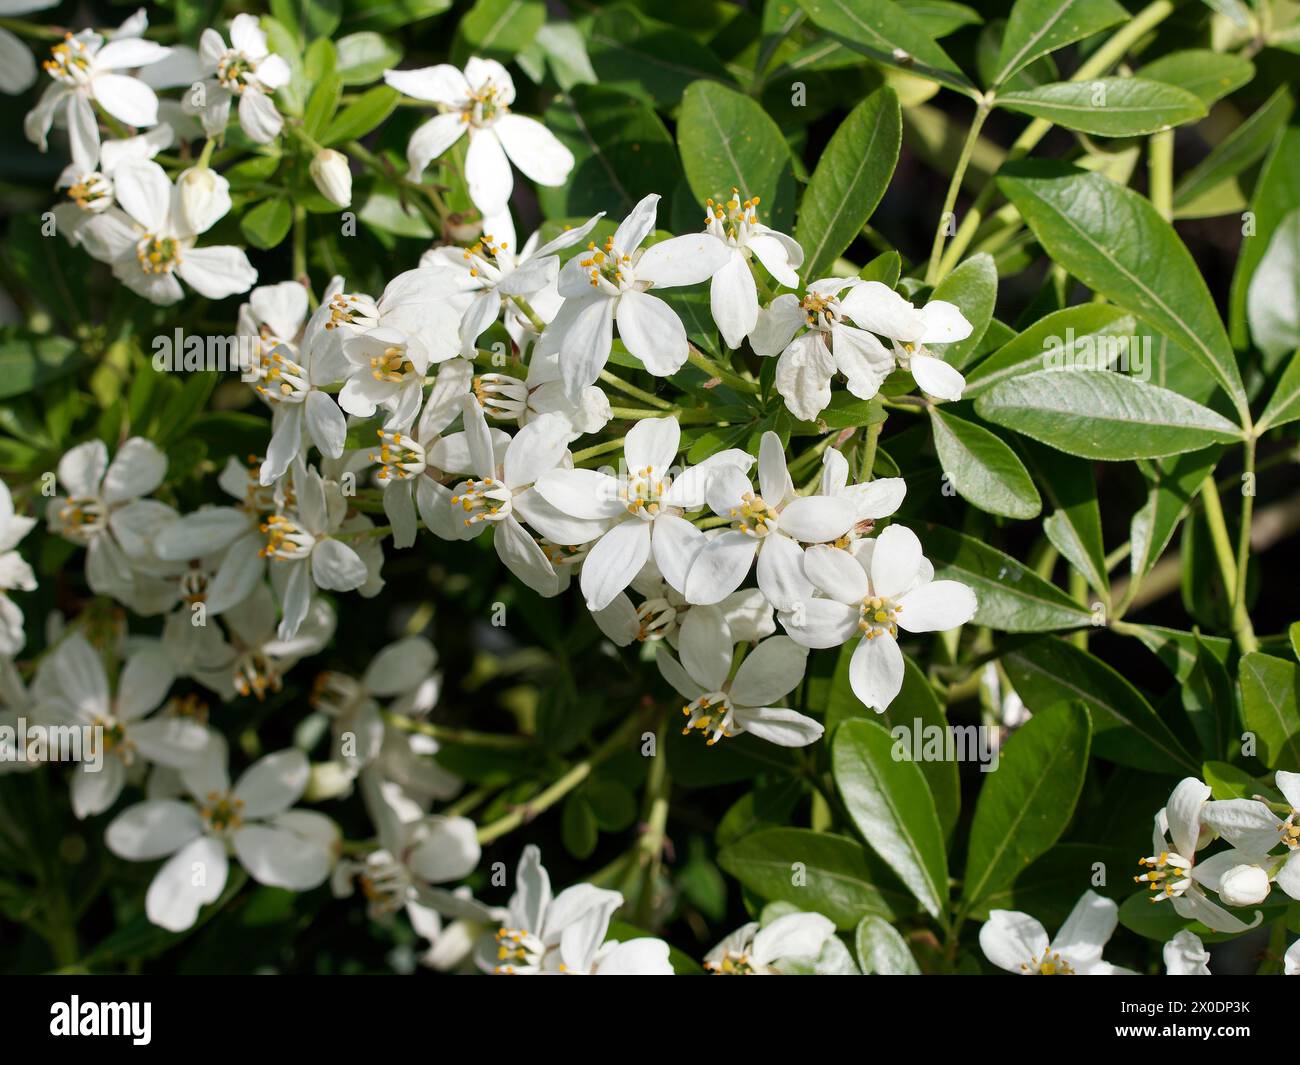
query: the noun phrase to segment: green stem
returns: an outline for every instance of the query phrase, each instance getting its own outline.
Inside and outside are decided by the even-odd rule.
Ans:
[[[1149,192],[1151,203],[1166,221],[1172,221],[1173,153],[1174,140],[1172,129],[1165,129],[1151,135],[1149,142]]]
[[[1242,507],[1236,561],[1236,582],[1233,593],[1234,630],[1238,633],[1243,652],[1248,653],[1258,649],[1258,641],[1253,631],[1247,608],[1246,598],[1253,517],[1256,441],[1252,435],[1245,444],[1245,461],[1242,486]]]
[[[601,370],[600,380],[642,402],[665,411],[673,409],[673,404],[620,378],[607,370]]]
[[[486,733],[435,724],[411,718],[401,714],[385,711],[382,716],[386,722],[402,730],[429,736],[444,742],[477,747],[499,749],[517,749],[531,747],[533,743],[531,738],[517,735]]]
[[[753,393],[760,391],[757,383],[742,377],[735,373],[725,368],[710,358],[693,345],[688,345],[688,361],[712,377],[738,391]]]
[[[1200,493],[1215,555],[1225,591],[1231,602],[1233,632],[1244,654],[1258,649],[1258,640],[1254,632],[1250,617],[1244,608],[1244,597],[1239,599],[1237,593],[1239,576],[1216,482],[1212,474],[1206,477]]]
[[[978,101],[974,116],[948,187],[935,233],[925,280],[928,284],[935,285],[942,278],[941,263],[951,218],[955,218],[954,210],[957,198],[976,143],[985,121],[992,108],[992,97],[983,97]]]

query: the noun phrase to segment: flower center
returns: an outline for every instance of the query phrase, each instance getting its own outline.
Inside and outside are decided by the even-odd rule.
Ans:
[[[526,412],[529,396],[529,391],[525,382],[509,375],[490,373],[473,378],[473,393],[488,416],[499,419],[517,419]]]
[[[730,509],[730,515],[733,519],[733,528],[755,537],[766,537],[775,529],[778,519],[778,513],[759,496],[751,492],[742,494],[740,507]]]
[[[1150,898],[1153,903],[1163,899],[1181,896],[1193,883],[1187,873],[1193,863],[1177,853],[1163,851],[1158,855],[1140,859],[1139,865],[1147,869],[1145,873],[1134,877],[1135,882],[1146,882],[1153,894]]]
[[[859,630],[869,639],[886,634],[897,638],[897,614],[902,611],[902,606],[889,598],[876,596],[868,596],[861,601],[860,610]]]
[[[380,442],[379,453],[371,452],[369,457],[372,462],[378,462],[381,466],[376,479],[385,487],[394,480],[401,481],[423,473],[427,467],[426,451],[413,437],[397,432],[391,432],[381,429],[376,431]]]
[[[325,330],[333,330],[342,325],[355,324],[362,328],[372,328],[378,324],[378,311],[377,306],[371,297],[361,294],[337,293],[329,301],[330,319],[324,326]]]
[[[51,57],[43,62],[44,69],[55,79],[66,84],[74,86],[84,84],[89,81],[91,62],[91,54],[85,44],[75,38],[71,33],[66,33],[63,41],[51,47]]]
[[[707,736],[706,744],[713,747],[720,739],[736,735],[733,725],[734,715],[733,708],[726,693],[720,691],[705,694],[683,708],[682,713],[689,718],[681,733],[686,736],[693,730],[699,730]]]
[[[602,279],[611,290],[616,291],[624,287],[624,269],[631,266],[631,256],[623,253],[615,247],[612,236],[607,239],[603,248],[598,248],[595,242],[588,242],[588,256],[579,260],[579,265],[588,271],[592,287],[601,287]]]
[[[295,349],[292,345],[277,338],[268,336],[264,339],[256,372],[264,384],[254,385],[255,390],[268,402],[297,404],[304,402],[311,389],[307,370],[294,360]]]
[[[470,105],[462,110],[461,121],[476,128],[483,128],[490,125],[501,115],[509,111],[509,107],[502,99],[503,93],[493,82],[489,81],[470,94]]]
[[[303,559],[309,556],[316,542],[315,537],[283,515],[276,514],[268,516],[265,522],[261,524],[260,531],[266,535],[267,543],[259,552],[264,557],[283,561]]]
[[[636,638],[641,642],[666,637],[677,628],[677,609],[665,597],[657,597],[644,601],[637,609],[639,628]]]
[[[130,765],[134,759],[135,745],[127,739],[126,730],[122,723],[111,717],[95,717],[92,723],[93,727],[102,730],[102,753],[117,755],[124,765]]]
[[[1054,952],[1049,949],[1042,956],[1031,963],[1021,964],[1022,973],[1032,975],[1076,975],[1075,971],[1062,956],[1059,952]]]
[[[712,199],[706,200],[706,227],[712,235],[735,246],[742,247],[746,244],[752,227],[758,225],[757,207],[761,198],[756,196],[742,202],[739,198],[739,190],[733,186],[731,198],[724,202],[716,202]]]
[[[392,346],[385,349],[382,355],[371,357],[370,363],[374,380],[397,384],[416,372],[412,363],[408,357],[404,346]]]
[[[342,717],[360,703],[364,695],[364,689],[356,679],[344,673],[333,671],[324,671],[316,676],[309,699],[313,708],[334,717]]]
[[[191,604],[204,602],[209,585],[209,576],[196,562],[179,577],[179,592],[182,600]]]
[[[839,321],[839,300],[833,296],[822,295],[814,292],[806,295],[799,305],[805,313],[807,324],[810,328],[828,329]]]
[[[157,275],[171,272],[180,261],[180,247],[178,241],[170,237],[161,237],[150,234],[141,239],[137,245],[137,257],[140,267],[144,273]]]
[[[357,881],[362,893],[371,905],[371,912],[377,914],[394,914],[406,904],[410,893],[411,879],[405,867],[385,851],[377,851],[367,857],[364,870],[358,874]]]
[[[174,697],[165,704],[162,713],[167,716],[194,720],[202,724],[207,724],[209,717],[209,705],[193,693],[188,693],[182,696]]]
[[[508,241],[495,242],[491,234],[483,234],[475,244],[464,250],[463,257],[469,267],[470,277],[482,277],[487,282],[495,281],[500,277],[499,256],[508,250]]]
[[[64,532],[69,538],[85,544],[106,526],[107,506],[96,497],[71,497],[59,511],[59,519],[64,528]]]
[[[496,934],[498,965],[494,968],[497,974],[512,975],[525,971],[535,971],[539,968],[546,950],[545,946],[539,938],[527,930],[502,927]]]
[[[653,467],[649,466],[629,476],[619,491],[619,495],[629,513],[647,520],[652,519],[660,513],[661,501],[671,482],[668,478],[657,475]]]
[[[728,951],[722,959],[718,960],[705,962],[705,967],[711,975],[755,975],[756,973],[747,953]]]
[[[100,172],[91,172],[81,175],[66,191],[67,197],[81,209],[90,212],[100,212],[110,205],[113,193],[113,184]]]
[[[216,834],[222,834],[239,828],[242,824],[242,816],[240,812],[244,806],[244,802],[236,798],[228,792],[224,793],[213,791],[208,794],[205,802],[200,805],[200,813],[209,831]]]
[[[243,93],[255,71],[255,65],[243,53],[231,50],[226,52],[217,64],[216,77],[221,86],[236,95]]]
[[[468,526],[487,521],[500,521],[510,514],[513,494],[503,483],[494,478],[486,478],[479,480],[467,480],[449,502],[454,506],[460,506],[467,515],[463,523]]]
[[[233,686],[240,695],[246,697],[251,694],[261,702],[268,692],[280,692],[282,684],[279,673],[274,667],[268,657],[258,650],[248,650],[238,656],[235,663],[233,679]]]

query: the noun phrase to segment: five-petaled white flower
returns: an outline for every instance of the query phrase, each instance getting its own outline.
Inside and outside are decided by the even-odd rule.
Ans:
[[[804,573],[821,594],[780,615],[782,623],[793,638],[811,649],[837,646],[860,634],[861,639],[850,661],[850,683],[855,694],[866,705],[882,713],[901,690],[905,661],[896,641],[899,627],[911,632],[947,631],[969,622],[976,612],[976,599],[970,587],[952,580],[933,580],[933,571],[914,532],[903,526],[891,525],[876,538],[855,541],[847,551],[825,545],[810,546],[804,554]]]
[[[681,515],[704,506],[709,478],[726,465],[748,470],[754,459],[741,450],[726,450],[672,476],[669,472],[680,445],[680,427],[674,417],[642,420],[628,432],[624,444],[624,470],[616,475],[595,470],[555,468],[537,478],[536,492],[556,509],[585,525],[580,539],[540,529],[554,543],[582,544],[592,540],[590,522],[607,523],[582,563],[581,588],[592,612],[602,610],[631,583],[651,555],[667,583],[681,592],[691,564],[705,542],[704,534]]]
[[[757,287],[750,263],[751,256],[756,257],[776,280],[787,287],[798,288],[799,278],[796,270],[803,262],[803,250],[797,241],[758,222],[759,197],[740,201],[739,191],[733,187],[731,198],[724,202],[706,201],[706,230],[725,244],[731,252],[727,261],[712,277],[710,293],[712,315],[727,345],[736,349],[756,326],[760,308]]]
[[[689,346],[685,329],[675,310],[649,290],[692,285],[711,278],[730,258],[728,246],[710,233],[673,237],[641,250],[641,244],[654,232],[660,195],[652,193],[640,201],[600,248],[592,241],[585,252],[571,258],[560,271],[556,289],[565,302],[538,342],[543,353],[558,351],[563,379],[571,401],[579,402],[584,388],[596,382],[610,355],[615,321],[625,347],[654,376],[668,376],[678,371],[688,358]]]
[[[1041,923],[1023,912],[994,909],[979,932],[980,947],[990,962],[1007,971],[1022,975],[1137,975],[1132,971],[1104,961],[1101,955],[1118,922],[1118,906],[1090,889],[1078,901],[1051,943]]]
[[[755,922],[748,922],[726,937],[704,956],[704,967],[711,973],[721,975],[790,975],[809,971],[820,974],[819,959],[825,949],[835,938],[835,923],[819,913],[794,912],[785,914],[765,925]]]
[[[82,230],[89,221],[115,205],[113,175],[118,167],[129,161],[152,159],[158,152],[171,145],[174,134],[170,125],[163,123],[145,133],[132,137],[107,141],[102,144],[97,170],[83,171],[72,162],[62,171],[55,187],[64,190],[67,199],[53,207],[57,230],[74,246],[80,243]]]
[[[200,113],[205,130],[211,137],[222,133],[227,126],[232,99],[238,97],[238,116],[241,127],[250,140],[260,144],[268,143],[278,135],[283,125],[283,120],[271,98],[272,94],[289,82],[291,73],[288,63],[281,57],[269,51],[266,37],[254,15],[240,13],[230,24],[230,48],[216,29],[206,28],[200,39],[200,56],[206,73],[214,77],[205,85],[206,99]]]
[[[53,80],[24,121],[26,137],[45,152],[48,134],[58,112],[65,108],[73,163],[82,172],[94,172],[100,153],[100,135],[96,104],[113,118],[137,129],[154,125],[158,119],[158,100],[154,90],[141,79],[120,72],[149,66],[170,55],[173,50],[137,36],[144,24],[136,28],[131,20],[106,44],[104,36],[91,30],[69,33],[51,49],[51,56],[42,65]]]
[[[470,138],[464,166],[470,199],[486,218],[504,210],[513,190],[512,163],[529,178],[543,186],[562,186],[574,165],[573,155],[548,129],[536,120],[510,112],[515,96],[514,83],[506,69],[493,59],[470,58],[463,73],[447,63],[413,70],[386,70],[383,77],[388,85],[406,95],[438,105],[441,112],[418,128],[408,144],[408,179],[418,182],[429,162],[445,153],[464,133]]]
[[[36,524],[36,519],[16,514],[8,486],[0,481],[0,655],[9,656],[18,654],[25,644],[24,620],[22,611],[11,599],[7,593],[14,590],[31,591],[38,587],[35,575],[28,564],[14,548]]]
[[[783,634],[763,640],[733,669],[735,639],[722,612],[715,606],[692,607],[683,622],[679,646],[680,662],[661,643],[656,660],[663,677],[688,701],[682,712],[688,718],[682,733],[700,729],[709,745],[745,731],[780,746],[801,747],[816,741],[825,731],[820,723],[790,708],[772,705],[787,696],[803,679],[808,651]]]
[[[1199,937],[1185,928],[1173,936],[1162,948],[1162,955],[1168,975],[1211,975],[1209,967],[1210,956]]]
[[[972,326],[955,304],[933,299],[920,309],[880,282],[865,282],[855,286],[843,301],[844,312],[859,326],[890,340],[899,366],[911,373],[922,390],[935,398],[953,401],[961,399],[966,380],[958,370],[928,350],[927,344],[948,344],[966,339],[972,333]]]
[[[182,173],[174,186],[158,163],[145,160],[126,163],[115,171],[115,195],[122,210],[111,209],[89,221],[83,231],[83,244],[93,256],[111,264],[114,275],[133,291],[156,304],[165,305],[179,301],[184,296],[177,275],[203,296],[216,300],[248,290],[258,278],[243,249],[232,246],[195,247],[198,238],[230,210],[231,203],[226,178],[200,168]],[[201,172],[206,190],[204,195],[186,194],[187,176]]]
[[[264,756],[247,769],[231,787],[225,741],[216,735],[201,762],[180,772],[181,781],[192,802],[176,798],[152,798],[126,809],[111,822],[104,835],[107,846],[116,856],[136,862],[168,858],[151,881],[144,904],[150,922],[176,933],[192,926],[202,905],[216,901],[226,885],[230,854],[235,856],[253,879],[264,885],[305,892],[326,881],[340,848],[338,829],[330,819],[313,811],[291,808],[303,793],[311,773],[304,753],[292,748]]]

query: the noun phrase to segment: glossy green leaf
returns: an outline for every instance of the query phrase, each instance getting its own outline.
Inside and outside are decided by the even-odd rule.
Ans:
[[[1033,464],[1045,483],[1048,499],[1057,509],[1044,520],[1043,526],[1048,539],[1074,568],[1086,578],[1092,589],[1108,595],[1109,585],[1095,479],[1089,463],[1050,449],[1041,449],[1033,453]]]
[[[1025,90],[1000,93],[997,98],[998,106],[1046,120],[1066,128],[1101,136],[1120,137],[1146,134],[1201,118],[1207,113],[1201,99],[1189,91],[1162,82],[1116,77],[1083,82],[1059,82]]]
[[[1255,74],[1254,64],[1241,56],[1202,49],[1189,49],[1169,53],[1137,70],[1138,77],[1179,87],[1198,96],[1207,107],[1249,82]]]
[[[858,963],[863,975],[921,975],[920,970],[905,940],[891,924],[879,917],[868,915],[858,924],[855,934],[855,946]]]
[[[293,207],[287,198],[276,196],[265,200],[247,212],[240,220],[240,228],[249,243],[259,248],[272,248],[279,244],[287,235],[292,223]]]
[[[321,138],[323,144],[327,146],[337,145],[363,136],[370,132],[387,118],[395,108],[400,97],[398,92],[385,85],[372,88],[337,113]]]
[[[1031,477],[1014,451],[1002,440],[983,426],[960,419],[940,407],[931,407],[929,411],[936,449],[945,474],[958,494],[982,510],[1011,518],[1026,519],[1034,517],[1041,511],[1041,499]]]
[[[389,40],[373,32],[359,32],[339,39],[337,43],[338,56],[335,70],[344,86],[368,84],[379,79],[385,69],[396,67],[402,56],[401,50]]]
[[[546,6],[543,0],[476,0],[473,6],[459,21],[452,54],[460,64],[471,55],[507,62],[531,44],[537,32],[546,21]]]
[[[852,821],[874,851],[888,864],[931,916],[944,923],[948,890],[945,846],[933,799],[920,768],[913,761],[894,757],[895,738],[885,727],[870,719],[862,718],[846,722],[837,729],[832,745],[832,766],[837,788]]]
[[[1087,768],[1091,730],[1088,712],[1077,703],[1064,703],[1039,712],[1011,736],[1002,749],[999,767],[984,778],[971,827],[970,846],[963,883],[963,905],[968,909],[1012,882],[1034,859],[1048,850],[1061,837],[1073,814]]]
[[[1006,82],[1011,76],[1037,59],[1076,41],[1084,39],[1129,17],[1124,8],[1113,0],[1017,0],[1011,11],[1002,43],[997,75],[989,83],[994,89]]]
[[[1262,105],[1240,124],[1235,126],[1211,151],[1206,157],[1182,175],[1174,189],[1173,204],[1176,212],[1193,204],[1213,190],[1241,174],[1263,156],[1291,114],[1293,103],[1289,88],[1283,85]]]
[[[1261,432],[1300,419],[1300,350],[1290,360],[1256,425],[1257,431]]]
[[[1245,347],[1249,339],[1248,322],[1246,312],[1249,286],[1274,232],[1286,216],[1300,206],[1300,125],[1293,124],[1283,128],[1279,136],[1275,139],[1254,187],[1248,219],[1250,238],[1242,240],[1233,277],[1229,300],[1229,319],[1232,343]]]
[[[632,8],[621,6],[599,11],[587,30],[588,52],[592,66],[600,84],[639,95],[661,110],[676,106],[690,83],[701,80],[732,83],[728,70],[710,50],[681,29],[651,20]]]
[[[1300,206],[1285,216],[1271,235],[1264,256],[1260,261],[1250,282],[1247,298],[1247,316],[1253,341],[1267,356],[1276,359],[1283,355],[1300,349]]]
[[[1300,772],[1300,713],[1297,709],[1297,692],[1300,687],[1300,667],[1289,661],[1256,652],[1243,656],[1240,665],[1240,682],[1243,711],[1246,727],[1255,733],[1259,741],[1258,758],[1271,769]]]
[[[1157,464],[1148,476],[1148,500],[1134,516],[1130,524],[1130,571],[1137,576],[1143,576],[1162,554],[1208,475],[1215,467],[1223,449],[1217,446],[1202,451],[1190,452]]]

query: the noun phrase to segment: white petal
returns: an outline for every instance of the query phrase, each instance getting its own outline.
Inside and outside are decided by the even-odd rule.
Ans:
[[[936,398],[951,401],[960,400],[965,387],[965,378],[958,370],[936,357],[918,354],[912,356],[910,362],[911,371],[919,387],[926,393]]]
[[[513,189],[513,175],[509,160],[499,140],[492,129],[482,129],[470,132],[470,140],[465,162],[465,175],[471,200],[484,215],[496,214],[504,209]]]
[[[802,645],[814,649],[838,647],[859,632],[860,608],[827,599],[810,599],[780,614],[781,623],[792,638]]]
[[[734,647],[731,632],[720,610],[715,607],[703,606],[688,611],[682,624],[679,652],[682,664],[692,679],[708,691],[718,691],[726,680],[730,669]]]
[[[731,252],[727,245],[709,233],[697,233],[668,239],[655,244],[645,250],[635,267],[637,279],[650,281],[656,288],[677,287],[701,283],[711,277],[731,260]]]
[[[126,809],[111,822],[105,832],[105,844],[118,857],[134,861],[149,861],[171,854],[202,833],[202,822],[193,805],[172,799],[161,799],[144,801]]]
[[[1019,974],[1042,957],[1049,944],[1046,932],[1038,921],[1023,912],[1000,910],[991,911],[979,934],[980,946],[988,960],[1002,969]]]
[[[311,553],[311,576],[318,588],[334,591],[349,591],[359,587],[367,580],[368,572],[365,564],[353,548],[337,540],[328,539],[318,543]]]
[[[759,587],[772,606],[779,610],[792,610],[812,596],[814,589],[804,570],[804,550],[789,537],[777,534],[765,537],[758,553],[756,569],[756,576]]]
[[[616,229],[613,241],[614,246],[625,254],[631,254],[654,229],[657,216],[657,210],[660,199],[659,194],[652,193],[642,198]]]
[[[912,586],[922,560],[922,550],[919,540],[913,531],[904,526],[890,525],[876,539],[871,564],[871,582],[875,595],[895,598]]]
[[[629,431],[625,439],[624,449],[626,461],[629,471],[639,471],[648,467],[659,473],[666,471],[672,464],[680,445],[680,427],[675,417],[668,417],[643,419]]]
[[[688,356],[688,343],[685,329],[677,315],[666,302],[648,293],[630,290],[623,293],[617,302],[617,319],[620,337],[631,354],[642,362],[648,372],[656,376],[669,376],[681,368]]]
[[[751,707],[762,707],[779,701],[797,686],[803,678],[805,672],[808,649],[797,644],[788,636],[773,636],[759,644],[743,661],[730,687],[731,698],[736,704]]]
[[[821,543],[837,539],[845,534],[854,524],[856,517],[854,507],[848,500],[836,497],[816,496],[798,497],[783,508],[780,514],[779,525],[781,532],[795,539],[808,543]]]
[[[666,513],[658,516],[652,523],[652,547],[654,560],[665,581],[676,591],[683,591],[689,570],[706,541],[704,534],[695,526],[677,515]]]
[[[879,712],[885,711],[901,689],[904,671],[904,660],[896,641],[886,633],[871,639],[863,637],[850,660],[850,682],[853,691],[865,705]]]
[[[518,169],[536,183],[545,186],[560,186],[564,184],[575,163],[573,155],[546,127],[536,120],[513,113],[506,113],[498,118],[493,127],[507,155]]]
[[[1081,896],[1052,942],[1052,949],[1061,954],[1068,961],[1086,964],[1101,960],[1102,949],[1113,933],[1118,923],[1118,906],[1112,901],[1090,890]]]
[[[419,181],[428,164],[442,155],[461,137],[466,128],[459,113],[450,112],[437,115],[424,123],[412,134],[407,149],[408,170],[407,174],[408,180]]]
[[[616,525],[602,537],[590,551],[582,566],[580,584],[589,609],[593,611],[603,609],[620,592],[626,588],[649,556],[651,544],[650,523],[632,519]]]
[[[969,587],[957,581],[940,580],[927,583],[913,589],[899,599],[898,625],[910,632],[946,631],[967,623],[973,618],[977,608],[976,596]]]
[[[439,65],[411,70],[385,70],[383,77],[387,85],[408,96],[454,108],[468,100],[471,88],[460,70],[448,64]],[[458,122],[460,116],[455,114]]]
[[[234,833],[233,844],[236,855],[251,877],[262,884],[294,891],[305,891],[318,886],[329,876],[330,854],[316,841],[307,839],[284,828],[252,823],[240,828]]]
[[[842,603],[856,604],[869,595],[870,591],[866,574],[857,560],[846,551],[824,545],[813,545],[803,552],[804,573],[822,592]]]
[[[140,128],[156,125],[158,113],[158,99],[152,88],[137,78],[118,74],[98,74],[91,83],[94,97],[111,116],[128,125]]]
[[[542,474],[536,482],[535,491],[547,502],[565,514],[581,519],[592,520],[608,519],[625,513],[625,504],[618,498],[619,484],[613,477],[595,470],[557,468]]]
[[[177,268],[177,273],[193,288],[202,295],[212,299],[220,299],[247,291],[256,282],[258,275],[242,249],[231,246],[216,246],[212,247],[193,248],[186,252]]]
[[[716,604],[736,590],[745,579],[753,562],[759,544],[756,538],[737,530],[728,530],[709,540],[696,556],[687,575],[683,593],[688,602],[703,605]]]
[[[745,730],[759,738],[780,746],[796,748],[806,746],[820,739],[824,732],[824,727],[813,719],[788,708],[761,707],[755,708],[746,707],[735,709],[735,722]]]
[[[959,308],[953,304],[942,300],[932,300],[919,311],[924,330],[919,340],[924,344],[943,344],[961,341],[970,336],[973,330],[972,324],[967,320]]]
[[[203,836],[194,840],[173,855],[156,874],[146,894],[145,907],[150,921],[169,931],[180,932],[192,926],[202,905],[215,901],[224,889],[228,873],[228,861],[223,844],[215,837]]]

